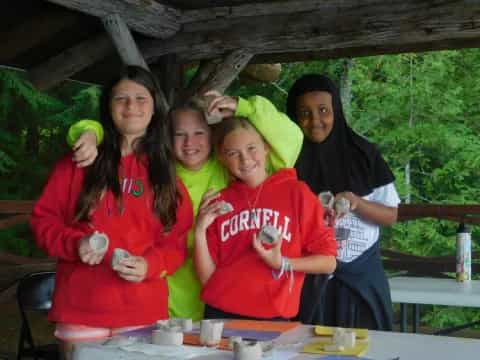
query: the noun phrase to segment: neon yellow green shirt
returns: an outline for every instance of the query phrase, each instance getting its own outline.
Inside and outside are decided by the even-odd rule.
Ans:
[[[247,117],[256,128],[270,146],[269,156],[267,162],[267,170],[269,174],[281,168],[293,167],[301,150],[303,135],[301,129],[284,114],[278,111],[270,101],[260,96],[254,96],[247,99],[238,98],[238,105],[235,115]],[[200,300],[201,285],[196,275],[193,263],[192,255],[194,243],[192,229],[189,234],[188,239],[189,256],[183,265],[171,276],[167,278],[169,289],[169,317],[191,318],[195,321],[203,318],[204,305]],[[176,168],[177,174],[182,180],[186,187],[192,202],[195,216],[196,215],[203,195],[207,190],[212,189],[218,191],[226,187],[229,181],[229,173],[216,158],[213,154],[199,171],[190,171],[177,162]],[[72,126],[69,131],[78,136],[71,136],[70,146],[76,141],[82,132],[89,130],[96,131],[97,140],[100,136],[98,130],[102,128],[99,123],[90,121],[82,124],[78,122]]]

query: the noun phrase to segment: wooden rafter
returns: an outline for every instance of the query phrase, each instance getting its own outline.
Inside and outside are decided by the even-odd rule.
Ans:
[[[124,64],[129,65],[136,65],[148,69],[148,67],[136,44],[127,24],[119,14],[110,14],[101,19],[106,30],[110,36]]]
[[[205,81],[200,85],[196,91],[197,94],[202,94],[210,90],[216,90],[223,93],[230,84],[238,75],[248,63],[253,56],[254,55],[247,50],[243,49],[239,49],[227,54],[213,69],[208,76],[205,76]]]
[[[195,94],[197,94],[202,84],[206,82],[208,78],[214,71],[221,61],[221,59],[217,58],[216,59],[208,60],[201,61],[196,72],[195,73],[188,86],[181,95],[182,100],[186,100],[191,98]]]
[[[331,1],[327,2],[323,0],[295,0],[291,1],[285,1],[280,5],[278,1],[255,3],[249,3],[232,6],[222,6],[184,11],[181,18],[181,23],[186,25],[192,23],[205,23],[209,21],[222,21],[237,18],[257,16],[266,16],[286,14],[296,13],[301,11],[306,13],[319,10],[323,11],[328,8],[347,8],[351,6],[349,1]],[[375,3],[377,2],[370,0],[368,1],[363,1],[362,4]]]
[[[273,11],[272,4],[241,5],[215,19],[208,20],[207,14],[196,9],[197,15],[185,11],[184,15],[194,22],[183,23],[182,32],[162,42],[160,47],[156,40],[146,40],[140,47],[147,61],[167,53],[177,53],[182,60],[194,60],[217,57],[229,51],[240,48],[247,48],[255,54],[304,53],[315,52],[319,57],[335,56],[337,51],[346,56],[367,55],[411,49],[417,51],[426,51],[432,48],[442,48],[442,43],[450,43],[454,41],[465,41],[467,45],[480,40],[480,3],[466,3],[462,1],[436,2],[425,0],[397,0],[382,2],[370,0],[363,2],[348,0],[339,2],[303,2],[310,5],[312,11],[307,11],[303,8]],[[263,7],[268,10],[257,12],[261,15],[252,15],[252,10]],[[237,10],[241,7],[248,9],[244,16]],[[193,21],[197,18],[203,21]]]
[[[33,85],[42,90],[47,90],[105,57],[114,51],[114,48],[108,34],[102,34],[92,39],[83,42],[49,59],[45,62],[34,67],[28,73],[29,78]]]
[[[130,28],[140,33],[156,38],[165,38],[171,36],[177,32],[180,28],[179,18],[180,14],[176,9],[163,5],[156,1],[150,0],[51,0],[47,1],[61,5],[68,8],[101,18],[114,14],[120,14]]]
[[[148,70],[148,66],[139,50],[127,24],[119,14],[110,14],[102,19],[104,26],[111,38],[124,64],[140,66]],[[161,88],[158,95],[159,101],[159,106],[163,114],[167,114],[169,110],[169,104],[163,91]]]
[[[63,9],[49,9],[46,11],[41,11],[33,17],[27,19],[1,36],[5,39],[10,39],[4,42],[0,48],[0,62],[5,63],[26,51],[47,42],[53,35],[63,30],[72,24],[75,20],[77,15],[71,12],[67,12]]]

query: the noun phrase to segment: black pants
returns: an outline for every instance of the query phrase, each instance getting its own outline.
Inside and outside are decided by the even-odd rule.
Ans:
[[[205,308],[204,317],[206,319],[237,319],[258,320],[281,321],[289,321],[289,319],[284,318],[280,317],[270,318],[260,318],[250,317],[238,314],[231,313],[225,312],[221,309],[215,308],[207,304],[206,304]]]

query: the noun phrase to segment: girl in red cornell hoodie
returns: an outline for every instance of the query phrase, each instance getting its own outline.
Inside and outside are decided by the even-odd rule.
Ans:
[[[205,318],[216,318],[288,319],[297,315],[301,290],[305,273],[332,273],[335,268],[336,244],[332,229],[324,225],[322,208],[317,198],[304,183],[297,180],[295,169],[282,169],[269,177],[264,167],[269,148],[253,126],[245,118],[233,117],[222,122],[216,130],[217,154],[231,174],[234,181],[218,195],[206,195],[200,207],[195,230],[195,266],[203,286],[201,297],[206,303]],[[266,245],[259,234],[266,225],[273,237],[274,245]]]
[[[53,306],[49,315],[50,320],[57,322],[55,335],[62,340],[65,358],[70,358],[73,342],[86,338],[109,337],[117,329],[149,324],[168,317],[167,308],[168,291],[165,276],[174,273],[187,256],[186,237],[193,220],[192,206],[185,189],[175,176],[170,128],[158,105],[158,86],[150,73],[142,68],[129,66],[109,87],[104,88],[101,101],[101,118],[106,135],[95,162],[88,168],[77,168],[70,154],[57,163],[32,213],[31,224],[38,243],[51,256],[58,258]],[[90,246],[89,239],[95,230],[108,235],[109,243],[107,252],[95,252]],[[112,268],[111,263],[114,248],[125,249],[132,255]]]

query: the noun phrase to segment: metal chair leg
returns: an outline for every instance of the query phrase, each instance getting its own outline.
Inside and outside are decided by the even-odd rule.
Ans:
[[[407,326],[407,304],[405,303],[400,303],[400,331],[402,332],[406,332]]]

